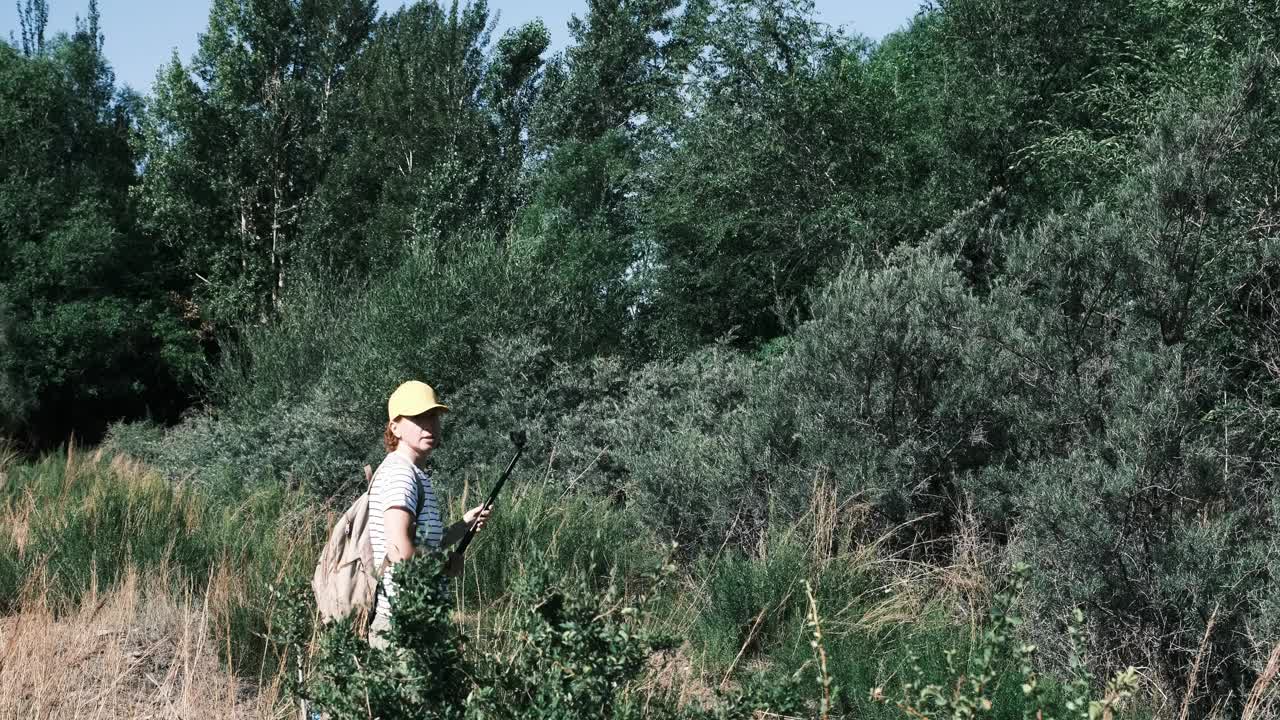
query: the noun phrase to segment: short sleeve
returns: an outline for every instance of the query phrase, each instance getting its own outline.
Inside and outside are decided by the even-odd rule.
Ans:
[[[418,505],[419,485],[415,476],[410,468],[388,463],[381,467],[379,473],[374,479],[370,495],[371,512],[384,512],[396,507],[412,514]]]

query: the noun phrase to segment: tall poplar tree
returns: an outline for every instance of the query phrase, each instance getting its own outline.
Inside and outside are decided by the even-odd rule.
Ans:
[[[493,25],[486,2],[455,3],[419,2],[380,18],[334,107],[338,118],[330,147],[331,167],[318,193],[316,209],[307,228],[308,255],[316,268],[328,274],[381,272],[410,249],[457,250],[464,238],[504,236],[516,206],[529,109],[536,91],[536,81],[549,36],[540,21],[508,31],[494,49],[489,46]]]
[[[868,43],[830,30],[814,19],[812,3],[805,0],[734,0],[718,3],[714,15],[697,38],[699,50],[683,85],[684,112],[672,120],[675,141],[658,151],[643,212],[644,234],[652,251],[654,288],[646,304],[650,334],[660,343],[677,346],[709,342],[729,333],[748,346],[779,336],[806,301],[806,293],[824,281],[823,272],[843,259],[857,225],[860,192],[873,178],[881,113],[872,93],[864,58]]]
[[[315,189],[329,161],[326,144],[333,101],[372,27],[376,2],[368,0],[215,0],[195,57],[188,66],[175,57],[156,79],[154,100],[142,132],[146,166],[141,193],[142,221],[150,234],[176,250],[187,287],[184,292],[205,319],[218,325],[247,321],[266,322],[278,308],[297,258],[298,241]]]
[[[539,101],[532,115],[529,201],[518,219],[516,239],[519,256],[539,271],[535,279],[554,344],[567,353],[605,352],[622,347],[629,339],[630,314],[640,293],[637,274],[641,252],[636,233],[637,194],[643,182],[641,169],[654,143],[663,141],[656,117],[679,100],[676,91],[690,59],[691,39],[708,10],[705,2],[591,0],[583,17],[573,16],[568,27],[574,44],[548,64]]]

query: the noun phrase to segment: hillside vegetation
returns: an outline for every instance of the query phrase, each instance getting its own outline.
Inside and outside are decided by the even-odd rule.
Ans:
[[[557,717],[763,711],[828,716],[1043,717],[1264,717],[1278,668],[1280,423],[1280,9],[1253,2],[947,0],[926,4],[904,29],[876,42],[820,24],[803,0],[593,0],[570,25],[571,43],[553,55],[540,21],[497,35],[486,3],[417,2],[381,15],[370,0],[215,1],[194,57],[172,59],[145,97],[114,85],[94,2],[75,33],[46,38],[44,2],[26,1],[19,38],[0,50],[0,426],[25,456],[5,463],[0,606],[70,617],[142,577],[157,575],[156,598],[207,598],[220,663],[242,681],[350,703],[356,690],[402,710],[425,697],[448,712],[495,717],[530,696],[529,678],[572,686]],[[453,696],[467,683],[423,680],[407,701],[384,674],[338,688],[348,635],[310,632],[298,595],[329,514],[360,492],[360,465],[378,461],[386,395],[408,377],[429,380],[452,407],[434,469],[455,510],[487,488],[506,460],[508,429],[528,429],[527,461],[452,597],[433,595],[429,561],[414,612],[441,637],[420,659],[488,691]],[[582,622],[609,639],[534,655],[520,640]],[[58,450],[72,433],[105,449],[85,470]],[[602,684],[580,687],[552,671],[577,664],[601,669]],[[576,620],[536,612],[553,595]]]

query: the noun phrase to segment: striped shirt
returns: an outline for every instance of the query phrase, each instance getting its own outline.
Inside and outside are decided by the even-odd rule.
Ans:
[[[400,508],[411,514],[418,505],[420,493],[423,497],[417,519],[414,547],[426,546],[439,547],[444,531],[430,475],[397,453],[390,452],[374,473],[369,495],[369,527],[375,568],[381,566],[386,554],[386,536],[384,514],[390,508]],[[388,566],[383,576],[375,613],[388,618],[390,611],[389,598],[395,594],[393,566]]]

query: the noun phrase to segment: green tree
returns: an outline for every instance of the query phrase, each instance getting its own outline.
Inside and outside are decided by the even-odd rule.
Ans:
[[[659,151],[657,168],[646,177],[648,191],[643,208],[645,241],[651,253],[653,336],[676,345],[705,343],[731,331],[741,344],[752,346],[780,335],[807,309],[807,292],[823,283],[825,273],[844,258],[856,232],[860,190],[870,179],[877,158],[871,149],[880,132],[879,105],[871,100],[865,61],[867,42],[834,32],[814,20],[812,2],[735,1],[718,3],[711,20],[697,35],[698,51],[680,93],[689,105],[671,130],[676,141]]]
[[[528,269],[538,302],[539,322],[548,330],[552,346],[569,356],[620,349],[627,340],[632,308],[637,299],[636,269],[640,254],[636,235],[638,206],[635,201],[646,151],[658,130],[653,120],[664,104],[675,101],[676,88],[689,59],[691,33],[706,10],[702,2],[687,3],[682,12],[676,0],[644,0],[640,2],[592,0],[584,17],[573,16],[568,27],[574,44],[550,62],[544,74],[541,95],[531,117],[528,202],[519,214],[513,244],[517,259]]]
[[[199,351],[165,292],[168,287],[162,255],[136,231],[129,191],[135,180],[136,157],[129,144],[141,103],[135,94],[115,91],[114,77],[103,55],[96,3],[90,2],[87,20],[78,24],[75,34],[41,42],[44,12],[39,3],[26,8],[37,20],[24,19],[24,53],[0,44],[0,142],[7,150],[0,159],[0,305],[6,316],[0,320],[0,375],[7,390],[0,399],[0,427],[37,445],[61,441],[70,430],[94,438],[111,419],[149,414],[167,419],[183,406]]]
[[[297,260],[301,230],[317,185],[331,159],[325,145],[334,97],[372,26],[375,9],[373,0],[325,0],[321,2],[216,0],[211,7],[208,26],[189,67],[175,58],[158,75],[152,103],[142,129],[145,170],[139,194],[142,224],[150,235],[175,250],[186,287],[183,292],[204,320],[220,325],[251,320],[265,322],[276,311]]]
[[[491,21],[485,1],[446,6],[436,2],[415,3],[379,20],[346,85],[336,96],[332,164],[319,190],[305,239],[309,264],[326,272],[382,273],[410,250],[430,247],[447,253],[460,251],[469,239],[504,240],[516,208],[528,118],[544,50],[550,39],[540,21],[509,31],[490,52]]]
[[[44,36],[48,22],[48,3],[44,0],[27,0],[24,6],[21,2],[16,3],[19,15],[20,31],[20,43],[19,47],[24,55],[28,57],[42,53],[45,40]]]

